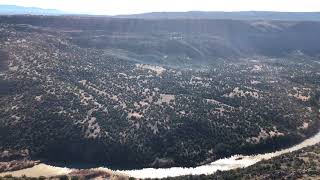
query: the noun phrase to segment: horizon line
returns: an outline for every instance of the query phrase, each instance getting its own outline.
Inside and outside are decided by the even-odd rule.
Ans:
[[[65,13],[66,15],[70,14],[77,15],[83,15],[112,16],[118,16],[137,15],[141,14],[160,13],[188,13],[195,12],[202,13],[200,12],[207,13],[213,12],[220,13],[232,13],[251,12],[264,12],[269,13],[267,12],[273,13],[271,12],[278,13],[320,13],[320,9],[319,11],[287,11],[267,10],[234,10],[236,11],[229,10],[231,11],[225,10],[214,10],[210,11],[204,10],[198,10],[178,11],[180,10],[174,11],[148,11],[144,12],[128,13],[110,14],[104,13],[84,12],[78,12],[66,11],[61,9],[53,8],[44,8],[36,6],[24,6],[12,4],[0,4],[0,6],[13,6],[25,8],[36,8],[44,10],[51,10],[60,11],[61,13]]]

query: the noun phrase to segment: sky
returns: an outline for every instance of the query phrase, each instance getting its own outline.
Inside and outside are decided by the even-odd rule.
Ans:
[[[0,0],[0,4],[15,5],[30,7],[38,7],[42,8],[63,10],[64,11],[74,13],[83,13],[101,15],[108,15],[131,14],[150,12],[169,12],[176,11],[174,12],[187,11],[252,11],[250,10],[259,11],[275,11],[298,12],[320,12],[320,0]]]

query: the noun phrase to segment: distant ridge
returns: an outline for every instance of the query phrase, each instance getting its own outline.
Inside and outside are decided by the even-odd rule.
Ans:
[[[35,15],[59,15],[68,14],[67,12],[59,11],[61,10],[51,9],[45,9],[34,7],[27,7],[12,5],[0,5],[0,15],[20,15],[24,14]]]
[[[320,12],[283,12],[261,11],[250,11],[228,12],[218,12],[211,11],[213,12],[197,11],[190,11],[188,12],[156,12],[137,14],[112,16],[118,18],[127,18],[150,19],[224,19],[247,20],[274,20],[295,21],[320,21]]]
[[[238,11],[233,12],[213,11],[200,11],[178,12],[155,12],[136,14],[119,15],[111,16],[105,15],[101,15],[79,14],[66,12],[54,9],[44,9],[36,7],[27,7],[12,5],[0,5],[0,15],[26,15],[24,14],[33,15],[71,15],[78,16],[101,17],[123,18],[136,19],[222,19],[245,20],[271,20],[294,21],[320,21],[320,12],[284,12],[262,11]]]

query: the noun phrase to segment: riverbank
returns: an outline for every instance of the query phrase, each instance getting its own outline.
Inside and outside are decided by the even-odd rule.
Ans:
[[[238,179],[236,180],[244,179],[248,180],[267,179],[320,179],[320,143],[312,146],[306,147],[300,150],[278,156],[273,158],[269,160],[264,160],[257,163],[249,167],[245,168],[241,168],[228,171],[219,171],[211,175],[189,176],[181,176],[177,177],[167,178],[164,180],[183,180],[187,179],[198,180],[226,179]]]
[[[113,172],[126,175],[129,177],[142,178],[158,178],[173,177],[189,175],[199,175],[206,174],[204,175],[212,174],[219,170],[220,171],[225,171],[240,168],[244,168],[252,165],[258,162],[263,160],[267,160],[287,153],[296,151],[306,147],[314,145],[320,142],[320,131],[319,133],[306,140],[292,147],[271,153],[259,154],[249,156],[237,155],[227,158],[220,159],[209,164],[191,168],[177,167],[153,169],[155,168],[146,168],[138,170],[117,170],[113,171],[109,169],[104,167],[90,169],[97,171]],[[68,174],[78,169],[74,169],[59,167],[52,166],[45,164],[40,164],[31,168],[15,171],[3,173],[0,173],[0,176],[4,176],[10,174],[13,176],[18,177],[25,175],[29,177],[35,177],[44,176],[48,177]]]

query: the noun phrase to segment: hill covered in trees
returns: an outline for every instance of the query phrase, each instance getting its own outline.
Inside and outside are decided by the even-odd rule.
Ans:
[[[28,159],[65,163],[72,162],[99,164],[124,168],[150,167],[193,166],[207,163],[216,159],[234,154],[248,154],[273,150],[299,142],[318,131],[319,117],[319,75],[320,62],[318,57],[320,24],[312,22],[275,22],[253,21],[209,20],[140,20],[80,17],[1,16],[0,21],[0,148],[1,152],[27,151]]]

